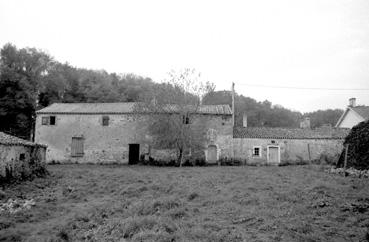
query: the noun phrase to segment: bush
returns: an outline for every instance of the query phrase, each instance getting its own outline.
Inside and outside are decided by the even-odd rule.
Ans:
[[[178,162],[175,160],[157,160],[151,157],[150,156],[148,160],[145,160],[143,156],[140,158],[139,164],[141,165],[158,166],[162,167],[167,166],[179,166]],[[183,166],[205,166],[206,164],[206,163],[205,159],[201,158],[194,158],[192,159],[186,159],[182,165]]]
[[[345,138],[344,145],[349,145],[348,151],[347,162],[347,167],[352,167],[356,169],[362,170],[369,169],[369,121],[365,121],[360,123],[352,128],[348,136]],[[338,162],[337,167],[344,167],[345,147],[341,154]]]
[[[245,163],[243,160],[230,158],[224,157],[220,159],[219,162],[221,166],[239,166]]]

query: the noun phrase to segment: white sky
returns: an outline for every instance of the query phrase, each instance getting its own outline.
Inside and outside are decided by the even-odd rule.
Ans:
[[[207,1],[195,0],[177,1],[173,0],[91,1],[72,1],[0,0],[0,47],[9,41],[19,47],[35,47],[47,51],[56,59],[62,62],[68,61],[73,66],[104,70],[120,73],[132,72],[141,75],[150,77],[155,81],[161,81],[170,70],[188,67],[198,69],[204,79],[214,82],[219,90],[230,89],[232,81],[236,83],[236,92],[260,101],[267,99],[274,104],[280,104],[291,109],[305,112],[318,109],[335,108],[346,108],[349,97],[356,97],[358,104],[369,105],[369,91],[342,91],[277,89],[245,86],[240,84],[271,86],[285,86],[323,88],[369,88],[369,0],[297,0]]]

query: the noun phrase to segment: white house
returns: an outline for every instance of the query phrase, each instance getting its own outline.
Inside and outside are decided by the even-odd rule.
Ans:
[[[356,106],[356,98],[350,98],[349,101],[349,105],[346,109],[345,111],[339,119],[335,127],[340,128],[351,128],[359,123],[363,121],[369,120],[369,106]]]

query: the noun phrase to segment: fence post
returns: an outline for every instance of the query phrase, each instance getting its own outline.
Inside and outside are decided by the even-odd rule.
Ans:
[[[345,150],[344,165],[344,175],[347,176],[346,170],[347,168],[347,162],[348,152],[349,144],[346,144]]]

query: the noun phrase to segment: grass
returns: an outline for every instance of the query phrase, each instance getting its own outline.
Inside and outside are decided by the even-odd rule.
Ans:
[[[51,176],[6,187],[1,198],[4,203],[8,198],[27,199],[35,199],[36,205],[32,209],[13,214],[0,214],[0,241],[369,241],[369,179],[345,177],[323,172],[317,166],[253,167],[185,167],[181,168],[136,166],[53,165],[48,167]]]

